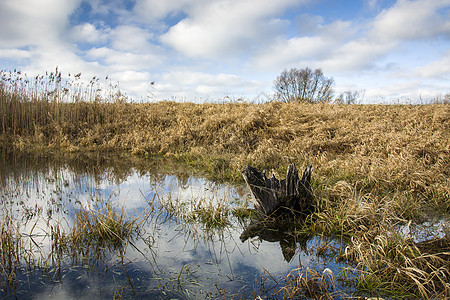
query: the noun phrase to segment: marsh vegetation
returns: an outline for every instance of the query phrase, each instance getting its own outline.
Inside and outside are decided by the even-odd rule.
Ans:
[[[326,264],[309,268],[286,267],[281,281],[270,269],[253,269],[252,278],[258,277],[257,284],[240,292],[251,298],[260,295],[276,298],[315,298],[318,292],[329,297],[347,294],[384,295],[401,298],[423,298],[450,297],[450,252],[449,235],[450,191],[449,171],[450,109],[449,105],[345,105],[286,103],[274,102],[261,104],[241,103],[133,103],[110,85],[101,89],[98,78],[83,84],[78,74],[66,82],[57,71],[45,77],[27,78],[23,74],[3,72],[0,87],[0,140],[3,160],[10,164],[2,168],[2,204],[1,243],[3,291],[8,294],[27,276],[38,269],[48,274],[71,261],[63,276],[82,276],[74,271],[80,265],[97,267],[111,255],[124,262],[128,251],[152,251],[157,235],[145,227],[157,218],[180,226],[196,240],[226,241],[224,234],[234,228],[244,230],[252,218],[245,192],[236,197],[219,197],[221,201],[201,196],[182,201],[172,195],[143,194],[147,204],[134,213],[121,206],[112,205],[107,197],[90,196],[91,206],[72,207],[73,222],[51,218],[58,206],[41,208],[33,204],[17,208],[23,199],[15,198],[16,186],[32,169],[16,173],[9,171],[19,167],[25,156],[37,161],[45,160],[43,153],[54,153],[53,161],[75,161],[85,173],[102,166],[113,165],[116,156],[142,174],[153,168],[161,175],[182,170],[184,180],[194,174],[198,177],[243,187],[241,170],[248,164],[282,175],[291,162],[301,168],[314,163],[312,182],[315,210],[308,218],[285,229],[281,240],[294,240],[294,262],[313,249],[323,263],[328,256],[333,263],[333,268]],[[196,285],[190,279],[194,276],[198,283],[205,279],[193,275],[200,272],[194,265],[189,264],[166,273],[173,280],[159,284],[158,295],[168,294],[169,286],[181,289]],[[236,296],[244,283],[233,280],[208,295],[217,298],[228,289]],[[93,176],[112,176],[116,183],[123,180],[120,167],[102,169]],[[48,229],[36,235],[35,216],[47,217]],[[57,172],[50,164],[39,177],[55,179]],[[36,236],[45,236],[53,244],[45,253]],[[98,157],[92,165],[80,164],[88,156]],[[129,290],[114,286],[117,295],[128,295]],[[25,230],[20,225],[23,218],[33,220]],[[41,191],[34,196],[50,201]],[[306,238],[318,235],[323,237],[320,241]],[[262,235],[251,238],[249,244],[258,241]],[[308,294],[305,286],[314,287]],[[20,211],[21,219],[17,219],[16,210]]]

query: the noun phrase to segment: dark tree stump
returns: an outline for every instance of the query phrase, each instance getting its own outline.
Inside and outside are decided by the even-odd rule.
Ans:
[[[287,170],[286,178],[280,181],[273,175],[269,180],[265,174],[265,170],[260,172],[255,168],[248,166],[244,169],[242,173],[245,180],[252,193],[252,201],[256,210],[262,214],[268,216],[272,214],[280,208],[287,208],[303,215],[309,215],[312,211],[312,194],[310,182],[313,165],[308,166],[303,173],[302,179],[300,180],[295,164],[290,164]]]

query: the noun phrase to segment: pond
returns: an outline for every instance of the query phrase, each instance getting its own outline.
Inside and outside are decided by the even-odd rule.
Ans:
[[[47,155],[27,156],[3,152],[0,163],[1,206],[0,213],[2,240],[1,244],[0,295],[7,299],[92,299],[135,298],[150,299],[225,299],[282,298],[288,275],[304,274],[308,268],[335,277],[345,267],[335,262],[335,256],[325,249],[340,249],[340,241],[311,236],[302,239],[271,233],[243,233],[249,225],[248,217],[238,214],[251,206],[246,186],[213,182],[159,159],[143,159],[115,154],[77,155],[67,157]],[[97,237],[91,231],[81,243],[75,244],[75,228],[85,229],[94,221],[94,231],[109,222],[108,216],[114,216],[132,232],[117,245],[105,243],[95,244]],[[79,223],[84,216],[85,223]]]

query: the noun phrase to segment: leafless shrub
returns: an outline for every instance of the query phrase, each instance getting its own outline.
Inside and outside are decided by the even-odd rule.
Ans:
[[[274,80],[274,86],[279,99],[284,102],[296,102],[316,103],[329,102],[333,95],[333,86],[334,82],[333,78],[329,78],[325,77],[321,69],[317,69],[313,70],[309,68],[299,69],[293,68],[289,70],[285,70]]]

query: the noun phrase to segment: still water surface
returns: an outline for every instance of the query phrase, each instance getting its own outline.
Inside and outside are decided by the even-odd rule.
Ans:
[[[249,196],[245,186],[214,182],[174,167],[168,167],[164,161],[153,161],[113,155],[89,157],[19,156],[3,153],[0,164],[1,202],[0,219],[3,225],[10,219],[14,225],[14,232],[22,238],[20,270],[15,272],[13,277],[3,268],[1,278],[0,295],[7,299],[112,299],[118,297],[140,299],[196,299],[219,298],[253,299],[257,296],[271,295],[283,287],[286,276],[290,272],[301,272],[308,267],[319,271],[329,267],[336,275],[342,267],[322,256],[318,256],[315,250],[325,243],[339,248],[339,243],[310,236],[299,242],[288,237],[275,239],[256,236],[243,240],[241,235],[250,222],[230,215],[227,226],[220,228],[208,228],[200,222],[188,221],[167,207],[182,207],[185,212],[203,206],[217,206],[228,207],[247,206]],[[105,251],[104,259],[83,263],[68,256],[61,262],[54,258],[50,233],[57,228],[68,233],[73,226],[76,209],[95,210],[105,205],[111,205],[119,212],[123,212],[127,219],[136,219],[139,226],[139,235],[128,244],[122,258],[116,251]]]

